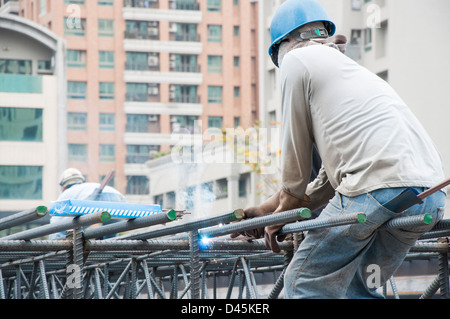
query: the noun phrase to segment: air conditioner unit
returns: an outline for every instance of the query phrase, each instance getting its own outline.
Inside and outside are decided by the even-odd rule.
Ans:
[[[151,122],[157,122],[158,120],[158,116],[156,115],[151,115],[148,117],[148,121]]]
[[[176,33],[178,29],[178,27],[176,23],[171,23],[169,28],[169,32],[174,33]]]
[[[148,59],[148,65],[150,66],[154,66],[158,65],[159,61],[158,57],[154,56],[149,56]]]

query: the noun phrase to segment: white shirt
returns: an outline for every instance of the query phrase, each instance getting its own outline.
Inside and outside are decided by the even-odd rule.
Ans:
[[[315,45],[290,51],[284,58],[280,69],[281,75],[283,118],[283,127],[281,152],[282,160],[282,185],[289,192],[301,198],[306,193],[312,198],[321,197],[319,193],[330,187],[346,196],[355,196],[381,188],[404,187],[430,187],[444,180],[444,175],[440,156],[427,132],[405,103],[386,82],[337,50],[323,45]],[[315,181],[308,185],[311,169],[312,144],[315,144],[322,159],[323,168]]]

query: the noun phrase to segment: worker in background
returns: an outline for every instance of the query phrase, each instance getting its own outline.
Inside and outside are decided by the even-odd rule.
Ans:
[[[261,205],[245,210],[247,217],[255,217],[302,207],[315,208],[326,205],[319,216],[328,217],[364,212],[368,220],[364,223],[308,231],[288,267],[284,279],[285,298],[381,298],[374,277],[382,285],[392,276],[420,235],[432,228],[443,216],[446,193],[439,191],[426,198],[423,204],[415,205],[400,213],[389,210],[382,206],[409,186],[420,192],[441,182],[444,178],[441,158],[430,137],[405,103],[387,83],[343,54],[346,40],[344,36],[334,36],[336,27],[320,4],[314,0],[286,0],[276,12],[271,25],[271,43],[269,53],[275,65],[279,67],[282,92],[282,140],[281,155],[282,183],[279,191]],[[433,222],[428,225],[378,231],[379,227],[391,219],[425,213],[433,215]],[[278,242],[284,240],[276,235],[283,224],[243,233],[249,237],[265,236],[265,244],[275,252],[280,252]],[[313,147],[317,148],[322,160],[322,166],[316,179],[310,183]]]
[[[62,192],[56,201],[69,200],[90,200],[116,202],[125,202],[124,196],[114,188],[110,186],[106,186],[98,196],[94,196],[96,191],[100,186],[100,183],[87,183],[84,177],[80,171],[74,168],[68,168],[63,172],[60,180],[60,184]],[[51,239],[65,239],[65,232],[61,232],[56,234],[52,234],[48,237]],[[49,223],[54,223],[60,221],[64,218],[72,218],[74,217],[52,216]],[[116,222],[113,218],[111,221]]]

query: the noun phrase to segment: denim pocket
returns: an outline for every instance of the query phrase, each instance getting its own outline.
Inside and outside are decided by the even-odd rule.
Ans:
[[[365,240],[372,236],[377,229],[383,224],[387,221],[396,216],[400,216],[400,214],[392,212],[384,207],[370,194],[366,194],[362,212],[366,214],[366,219],[365,223],[359,224],[353,224],[349,227],[348,234],[359,240]]]

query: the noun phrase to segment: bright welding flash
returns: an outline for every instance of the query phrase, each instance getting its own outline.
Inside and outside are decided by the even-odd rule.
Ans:
[[[211,239],[207,237],[202,237],[200,241],[201,241],[203,247],[204,246],[208,246],[211,241]]]

